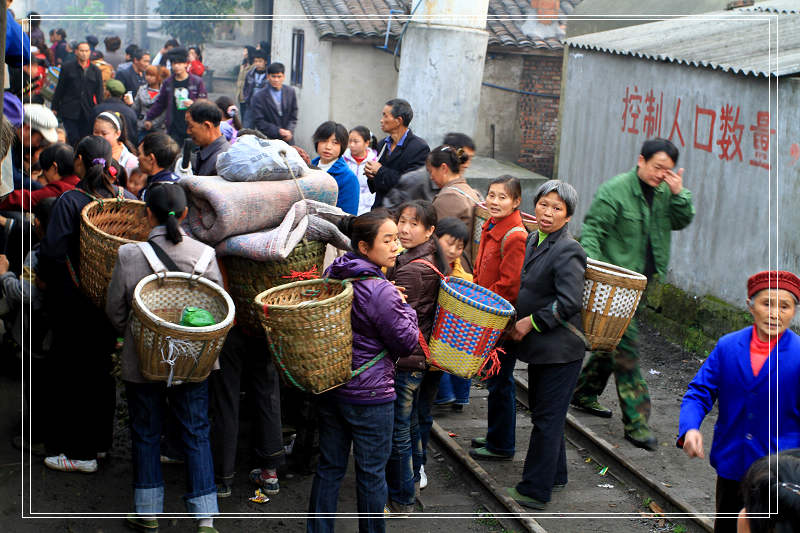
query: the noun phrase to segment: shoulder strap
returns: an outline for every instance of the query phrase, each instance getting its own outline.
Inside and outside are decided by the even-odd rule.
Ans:
[[[156,273],[166,272],[168,269],[161,261],[156,254],[153,248],[149,242],[138,242],[137,245],[142,252],[151,268]]]
[[[501,259],[504,253],[504,245],[507,239],[511,234],[522,231],[526,233],[527,235],[527,230],[519,226],[514,226],[504,235],[501,241]]]
[[[206,246],[203,251],[200,257],[196,263],[194,267],[193,274],[199,276],[204,275],[208,267],[215,256],[215,251],[213,248]]]
[[[441,279],[444,279],[445,277],[438,269],[437,267],[427,260],[425,259],[420,258],[413,260],[409,263],[419,263],[424,264],[429,267],[437,273]]]
[[[180,270],[176,264],[169,256],[154,240],[151,239],[147,241],[150,245],[155,253],[168,270],[174,272],[179,272]]]

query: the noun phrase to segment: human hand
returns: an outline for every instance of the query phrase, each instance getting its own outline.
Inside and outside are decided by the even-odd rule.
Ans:
[[[0,254],[0,274],[3,274],[9,271],[9,262],[7,256],[4,254]]]
[[[150,121],[146,121],[143,123],[144,129],[149,130],[152,128],[152,122]]]
[[[277,131],[282,139],[287,142],[291,141],[292,137],[292,133],[290,130],[281,128]]]
[[[126,93],[123,98],[124,103],[127,105],[132,106],[133,104],[133,99],[130,94]]]
[[[305,150],[298,146],[294,146],[293,148],[297,151],[300,156],[308,166],[311,166],[311,159],[307,152]]]
[[[676,173],[671,170],[667,170],[667,175],[664,180],[667,183],[672,194],[678,194],[682,189],[682,180],[684,169],[680,168],[677,173]]]
[[[525,337],[533,329],[533,325],[531,321],[529,316],[517,321],[514,326],[510,332],[510,338],[515,341],[518,341]]]
[[[403,302],[403,303],[407,303],[407,298],[405,292],[406,292],[406,288],[401,286],[397,286],[394,281],[390,282],[393,284],[398,291],[399,294]]]
[[[382,166],[379,162],[375,161],[368,161],[365,166],[365,173],[368,178],[373,178],[377,173]]]
[[[193,104],[193,100],[187,98],[183,100],[183,104],[187,109]]]
[[[690,429],[684,436],[683,451],[691,458],[695,457],[704,458],[703,441],[702,435],[698,429]]]

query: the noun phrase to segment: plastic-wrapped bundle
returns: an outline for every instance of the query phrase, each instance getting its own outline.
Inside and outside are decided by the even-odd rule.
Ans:
[[[292,179],[286,164],[288,160],[289,167],[296,176],[301,176],[307,172],[308,168],[299,153],[282,140],[271,140],[261,139],[253,135],[246,135],[239,138],[229,149],[218,156],[216,166],[219,176],[229,181],[237,182],[270,181]],[[286,162],[281,153],[285,154]]]

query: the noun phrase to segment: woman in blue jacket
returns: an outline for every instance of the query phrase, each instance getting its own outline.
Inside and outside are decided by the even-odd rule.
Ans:
[[[338,187],[338,193],[337,206],[349,214],[354,215],[358,214],[360,188],[358,180],[342,157],[348,145],[348,133],[346,128],[341,124],[332,121],[328,121],[321,124],[314,133],[312,140],[319,157],[312,160],[312,164],[325,171],[336,180]]]
[[[784,271],[764,271],[748,279],[748,307],[755,325],[722,337],[689,386],[681,406],[677,446],[682,447],[689,457],[704,457],[703,439],[699,429],[705,416],[717,400],[719,412],[711,449],[710,462],[717,472],[716,495],[716,513],[739,513],[743,505],[739,489],[739,482],[753,462],[762,457],[786,449],[800,447],[800,396],[797,385],[800,381],[800,337],[788,328],[793,318],[800,295],[800,279],[792,273]],[[726,517],[718,517],[715,522],[715,532],[736,532],[736,514]]]

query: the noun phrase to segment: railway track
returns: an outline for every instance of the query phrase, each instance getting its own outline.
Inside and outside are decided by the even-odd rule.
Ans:
[[[639,468],[622,454],[611,444],[575,417],[568,413],[565,433],[568,444],[578,451],[597,465],[608,467],[609,476],[629,492],[648,496],[651,512],[638,511],[638,515],[655,519],[662,517],[670,520],[675,525],[672,531],[691,531],[700,533],[713,531],[713,514],[699,512],[693,505],[669,491],[657,480]],[[507,519],[512,519],[528,532],[537,533],[547,533],[548,529],[541,524],[545,517],[565,516],[565,510],[534,513],[518,504],[506,494],[504,487],[514,483],[505,478],[501,481],[489,471],[493,469],[492,465],[477,462],[468,453],[467,444],[461,443],[435,421],[432,432],[442,450],[450,455],[482,485],[507,512],[499,515]],[[516,376],[517,402],[527,408],[528,395],[527,383],[523,378]],[[634,518],[631,513],[621,513],[619,517]],[[597,512],[597,519],[606,514]],[[581,513],[588,516],[593,513]]]

